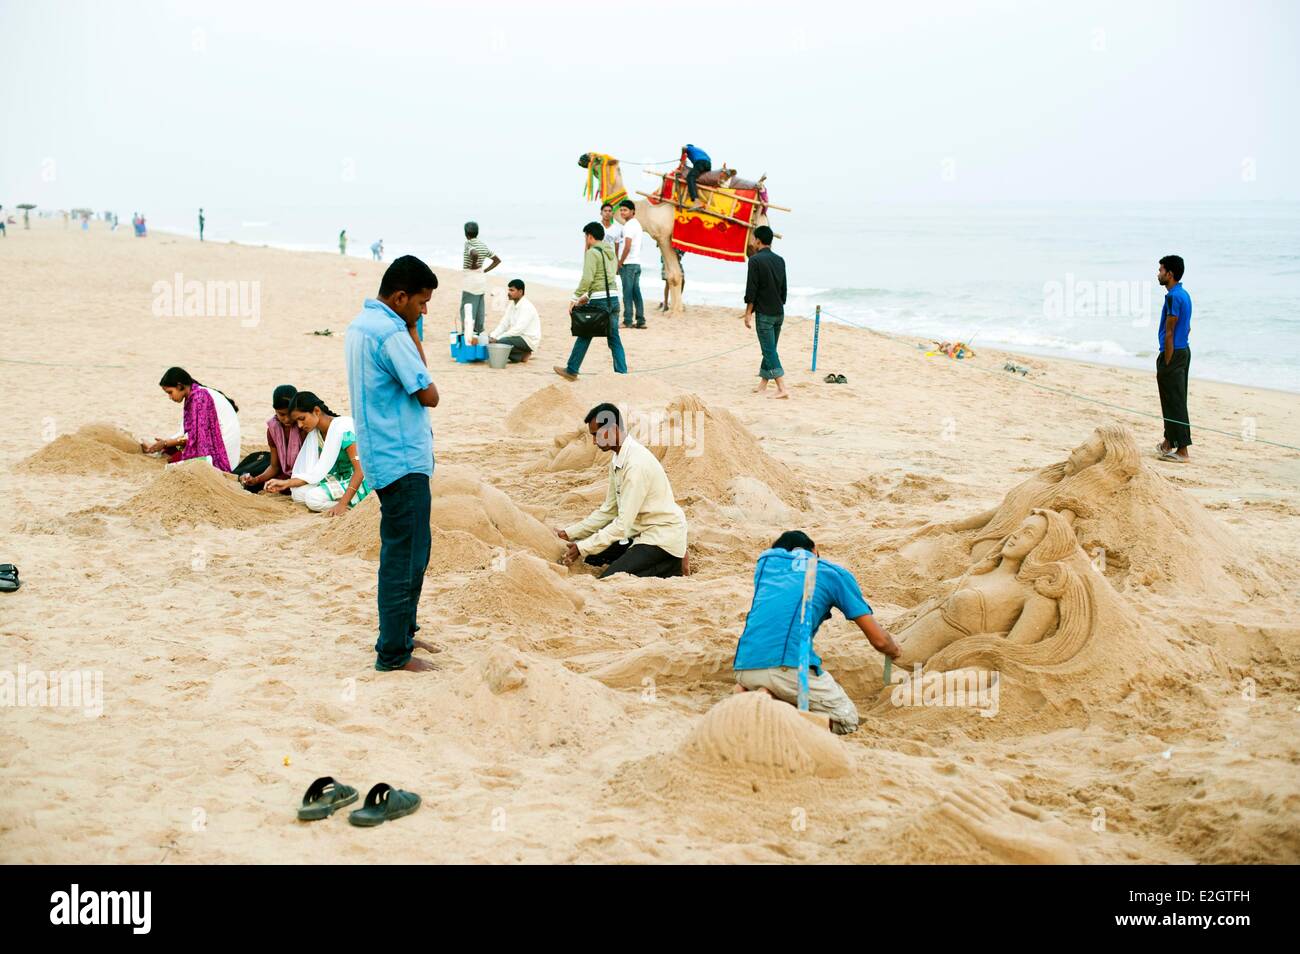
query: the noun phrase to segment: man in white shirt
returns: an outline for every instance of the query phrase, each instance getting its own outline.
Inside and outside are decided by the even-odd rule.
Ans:
[[[623,309],[623,327],[642,329],[646,328],[644,305],[640,288],[641,264],[641,250],[645,231],[636,217],[635,202],[623,199],[619,207],[619,216],[622,222],[622,249],[617,249],[619,268],[618,272],[622,285]]]
[[[602,225],[605,231],[605,240],[613,253],[615,261],[617,261],[623,239],[623,227],[621,222],[615,220],[615,213],[613,205],[606,201],[601,207],[600,213]]]
[[[539,344],[541,335],[540,317],[534,305],[525,298],[525,283],[517,278],[508,282],[507,295],[509,299],[503,318],[489,337],[489,342],[507,344],[513,346],[508,359],[510,363],[527,362]]]
[[[585,419],[597,449],[612,453],[608,490],[604,503],[581,522],[555,532],[567,545],[564,563],[571,564],[582,557],[590,565],[603,566],[602,579],[621,572],[643,577],[669,577],[689,574],[686,517],[675,501],[670,482],[658,458],[625,431],[620,410],[612,403],[602,403],[591,409]]]

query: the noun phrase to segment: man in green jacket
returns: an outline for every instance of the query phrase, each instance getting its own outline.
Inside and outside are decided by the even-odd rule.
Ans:
[[[617,264],[612,250],[605,240],[605,229],[599,222],[592,222],[583,227],[585,248],[582,277],[569,305],[570,314],[575,307],[590,304],[605,311],[609,318],[608,343],[613,359],[613,368],[616,373],[627,373],[626,358],[619,334],[618,323],[619,301],[617,293]],[[555,372],[571,382],[576,379],[591,342],[591,336],[575,338],[567,365],[554,367]]]

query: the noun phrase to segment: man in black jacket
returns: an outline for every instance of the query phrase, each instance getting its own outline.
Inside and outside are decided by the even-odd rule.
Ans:
[[[786,273],[784,260],[770,249],[774,233],[766,224],[754,229],[753,235],[760,249],[749,257],[745,302],[747,306],[744,316],[745,327],[752,328],[757,321],[757,333],[762,352],[759,374],[760,382],[754,390],[757,394],[765,391],[769,381],[774,381],[776,386],[775,398],[787,400],[790,396],[783,383],[784,372],[777,351],[787,293]]]

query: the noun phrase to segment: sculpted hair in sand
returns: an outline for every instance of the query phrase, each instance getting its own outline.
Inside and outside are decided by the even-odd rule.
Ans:
[[[1111,422],[1095,429],[1103,443],[1103,454],[1098,462],[1071,475],[1066,476],[1066,462],[1057,463],[1043,469],[1008,492],[996,514],[980,531],[971,546],[982,541],[1001,539],[1012,533],[1034,508],[1067,509],[1080,516],[1089,516],[1099,503],[1127,484],[1139,471],[1140,459],[1135,440],[1126,426]]]

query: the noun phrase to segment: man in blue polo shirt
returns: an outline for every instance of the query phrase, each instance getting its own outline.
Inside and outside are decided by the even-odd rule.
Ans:
[[[812,637],[834,608],[858,625],[873,647],[894,659],[902,652],[890,634],[878,625],[851,572],[821,557],[814,542],[803,531],[787,531],[759,556],[754,575],[754,596],[733,662],[739,691],[762,690],[785,702],[796,705],[799,691],[800,621],[807,555],[818,555],[816,581],[809,608],[813,622]],[[858,729],[859,719],[856,707],[829,673],[822,670],[820,658],[810,648],[809,686],[809,710],[828,715],[832,732],[845,735]]]
[[[414,648],[433,649],[428,644],[415,640],[417,610],[431,546],[429,486],[434,466],[433,439],[426,408],[438,406],[438,391],[431,379],[416,327],[438,282],[433,272],[418,258],[402,255],[391,264],[383,276],[377,298],[367,300],[346,331],[345,344],[350,400],[360,456],[369,485],[376,490],[381,506],[378,600],[379,631],[375,669],[417,671],[435,668],[426,660],[413,657]]]
[[[1155,450],[1159,459],[1186,463],[1189,459],[1189,448],[1192,443],[1187,400],[1190,357],[1189,337],[1192,313],[1192,301],[1180,282],[1184,272],[1184,261],[1179,255],[1168,255],[1159,260],[1157,280],[1167,290],[1158,327],[1157,382],[1164,422],[1164,438]]]

